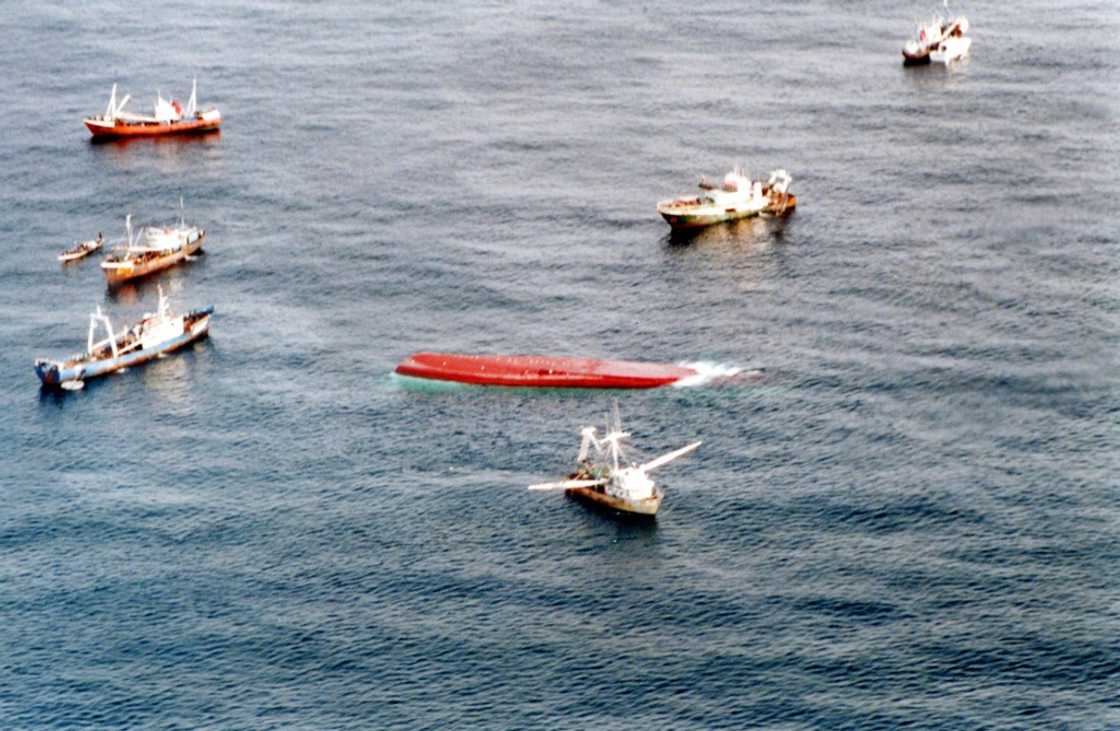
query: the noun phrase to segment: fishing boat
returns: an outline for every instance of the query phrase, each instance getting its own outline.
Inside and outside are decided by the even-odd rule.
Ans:
[[[667,385],[699,374],[694,368],[675,365],[543,355],[491,355],[421,352],[412,354],[395,368],[396,374],[417,378],[492,386],[559,388],[649,388]]]
[[[564,490],[566,495],[585,502],[631,515],[654,516],[660,508],[664,493],[648,475],[649,472],[697,449],[703,442],[697,441],[642,464],[627,462],[622,443],[632,435],[622,430],[616,403],[615,408],[615,424],[602,439],[597,438],[597,429],[591,425],[580,430],[582,438],[575,471],[562,481],[530,485],[528,490],[539,491]]]
[[[159,305],[156,313],[145,314],[141,320],[122,332],[114,331],[109,317],[102,313],[100,306],[91,314],[86,351],[60,361],[39,358],[35,362],[35,370],[44,387],[59,387],[71,390],[83,387],[85,380],[144,363],[152,359],[181,348],[206,336],[214,307],[209,306],[179,315],[172,313],[161,287],[159,289]],[[107,337],[95,342],[98,326],[104,326]]]
[[[761,180],[753,181],[747,173],[738,166],[726,174],[719,186],[702,176],[699,185],[701,193],[695,196],[678,198],[659,202],[656,209],[670,226],[676,229],[697,228],[763,214],[784,215],[792,211],[797,203],[796,197],[788,192],[793,178],[783,169],[772,171],[768,182],[764,185]]]
[[[168,226],[147,226],[134,233],[130,215],[126,217],[126,238],[122,245],[115,248],[100,264],[109,287],[171,267],[201,250],[205,239],[205,230],[197,226],[187,224],[181,211],[179,222]]]
[[[941,16],[934,16],[927,22],[919,22],[913,38],[907,41],[902,49],[903,63],[908,66],[929,64],[933,62],[947,64],[968,54],[972,41],[966,34],[970,27],[967,18],[962,15],[947,19]]]
[[[220,112],[214,107],[200,112],[197,107],[197,80],[193,80],[191,95],[185,108],[175,99],[164,99],[158,91],[152,116],[124,111],[131,97],[127,94],[118,104],[117,97],[117,84],[113,85],[109,102],[104,114],[87,117],[83,121],[95,139],[147,137],[189,133],[200,133],[216,130],[220,127],[222,120]]]
[[[57,257],[59,261],[64,263],[74,261],[85,257],[101,249],[103,245],[103,237],[100,232],[96,239],[78,242],[73,246],[60,253]]]
[[[931,62],[947,64],[965,57],[969,53],[972,41],[970,37],[964,35],[969,27],[966,19],[961,17],[951,24],[948,31],[943,36],[936,48],[931,51],[929,55]]]

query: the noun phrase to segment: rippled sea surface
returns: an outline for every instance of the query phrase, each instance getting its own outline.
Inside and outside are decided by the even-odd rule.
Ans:
[[[0,727],[304,729],[1120,728],[1120,84],[1120,7],[1110,0],[972,4],[973,57],[950,68],[903,69],[898,52],[922,7],[870,3],[232,3],[127,5],[97,2],[2,5],[0,192]],[[668,494],[655,524],[629,523],[525,486],[563,474],[574,460],[580,426],[603,421],[612,394],[414,386],[390,376],[397,361],[417,350],[536,352],[713,364],[761,371],[751,380],[617,395],[624,421],[647,456],[703,438],[699,452],[656,473]],[[31,362],[80,350],[96,304],[123,323],[154,307],[158,282],[180,307],[216,306],[211,338],[176,356],[59,395],[40,392]],[[118,237],[126,212],[142,223],[173,219],[181,195],[189,218],[208,228],[207,256],[111,295],[93,259],[60,269],[56,251],[99,230]],[[795,215],[671,238],[654,205],[739,162],[756,175],[785,166],[801,201]],[[202,104],[217,104],[226,120],[220,136],[91,145],[80,117],[103,109],[114,81],[145,110],[158,90],[184,99],[196,75]]]

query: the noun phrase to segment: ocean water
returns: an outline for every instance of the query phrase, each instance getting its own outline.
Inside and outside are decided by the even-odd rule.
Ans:
[[[974,53],[953,68],[902,68],[898,50],[924,8],[885,2],[706,3],[158,3],[4,4],[0,215],[0,728],[619,729],[1120,728],[1120,265],[1120,6],[1110,0],[968,5]],[[553,392],[408,385],[390,374],[414,350],[574,354],[742,368],[752,377],[641,393]],[[569,469],[582,425],[601,422],[614,397],[638,448],[651,455],[703,438],[699,452],[656,473],[668,496],[655,523],[627,522],[524,487]],[[178,355],[62,394],[40,392],[31,362],[80,350],[95,305],[123,323],[154,307],[157,283],[182,307],[216,306],[211,338]],[[60,269],[53,256],[74,240],[173,217],[182,195],[188,218],[208,228],[207,255],[134,287],[107,293],[94,259]],[[800,208],[786,220],[749,221],[684,238],[671,236],[654,205],[739,162],[757,176],[779,166],[791,171]],[[225,118],[222,133],[201,138],[91,145],[80,118],[103,109],[113,82],[143,110],[158,91],[185,98],[192,78]]]

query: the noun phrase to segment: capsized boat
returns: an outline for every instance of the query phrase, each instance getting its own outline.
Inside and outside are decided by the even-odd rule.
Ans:
[[[577,461],[577,468],[563,481],[530,485],[528,489],[536,491],[564,490],[567,495],[583,501],[629,514],[652,516],[657,513],[663,498],[663,492],[648,475],[649,472],[697,449],[703,442],[697,441],[642,464],[627,463],[622,444],[631,435],[622,429],[615,404],[615,424],[602,439],[598,439],[596,428],[591,425],[580,430],[582,439]]]
[[[543,355],[490,355],[421,352],[412,354],[394,369],[397,374],[418,378],[493,386],[561,388],[649,388],[667,385],[697,375],[696,369],[675,365]]]
[[[965,35],[970,27],[967,18],[963,15],[947,19],[936,15],[927,22],[919,22],[913,38],[905,42],[902,52],[904,65],[922,65],[934,62],[947,64],[968,54],[971,44],[971,39]]]
[[[699,185],[702,192],[698,195],[658,202],[657,210],[673,229],[696,228],[763,214],[784,215],[796,207],[796,197],[788,193],[793,178],[783,169],[772,171],[768,182],[752,181],[748,174],[737,167],[726,174],[721,184],[717,185],[702,176]]]
[[[103,235],[99,232],[96,239],[78,242],[70,248],[62,252],[57,256],[58,260],[65,263],[83,258],[101,249],[104,242]]]
[[[134,233],[131,222],[131,215],[126,217],[126,238],[122,245],[115,247],[100,265],[109,287],[171,267],[202,249],[205,238],[205,230],[195,225],[188,225],[182,212],[182,201],[180,219],[176,224],[165,226],[147,226]]]
[[[152,116],[124,111],[131,95],[126,95],[118,104],[117,97],[117,84],[113,85],[109,102],[104,114],[87,117],[83,121],[95,139],[104,138],[124,138],[206,132],[218,129],[222,121],[220,112],[215,107],[200,112],[197,107],[197,79],[192,84],[192,92],[185,109],[176,99],[165,99],[158,92]]]
[[[85,380],[139,364],[180,348],[206,336],[214,307],[209,306],[179,315],[173,314],[160,287],[158,312],[145,314],[141,320],[122,332],[115,332],[108,316],[101,312],[100,305],[90,317],[86,351],[60,361],[40,358],[35,361],[35,371],[45,387],[80,388]],[[99,324],[104,327],[108,337],[99,341],[94,340]]]

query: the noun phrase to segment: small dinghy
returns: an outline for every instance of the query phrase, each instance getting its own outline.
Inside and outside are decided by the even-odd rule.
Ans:
[[[99,307],[91,314],[86,351],[60,361],[39,358],[35,362],[35,370],[44,387],[79,390],[85,380],[138,365],[178,349],[207,336],[211,316],[214,310],[212,306],[190,311],[181,315],[173,314],[160,287],[158,312],[146,314],[141,320],[122,332],[115,332],[107,315],[103,314]],[[104,326],[108,337],[99,341],[93,340],[99,326]]]
[[[71,262],[85,257],[101,249],[104,242],[102,234],[100,232],[96,239],[79,242],[70,248],[60,253],[57,258],[61,262]]]

